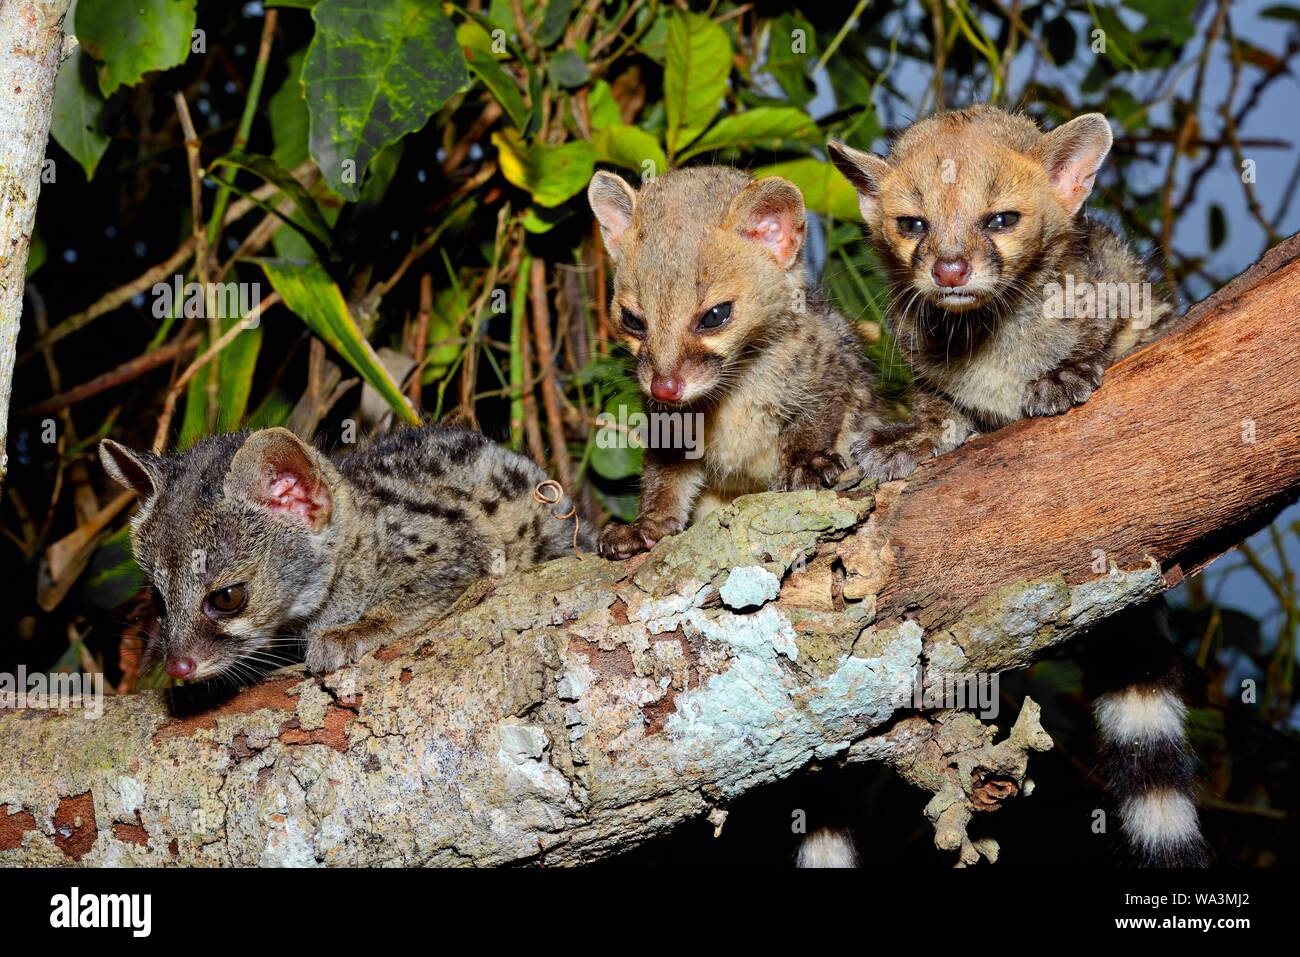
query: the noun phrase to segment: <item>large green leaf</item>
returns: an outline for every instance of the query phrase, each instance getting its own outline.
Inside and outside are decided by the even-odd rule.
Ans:
[[[498,147],[500,168],[507,180],[532,194],[534,201],[543,206],[552,207],[563,203],[585,188],[593,173],[596,153],[589,141],[575,141],[552,147],[543,144],[527,145],[515,130],[506,129],[492,135],[492,142]]]
[[[99,63],[99,83],[102,93],[107,96],[120,86],[134,85],[148,72],[168,69],[184,62],[189,54],[196,17],[194,0],[79,0],[75,15],[75,33],[83,49]]]
[[[726,91],[732,60],[730,40],[724,29],[709,18],[695,13],[677,12],[670,18],[667,32],[664,98],[668,120],[666,138],[669,154],[675,154],[704,132],[717,114]]]
[[[316,29],[302,72],[311,120],[310,151],[331,188],[348,200],[358,200],[363,173],[373,156],[385,146],[424,126],[432,114],[454,93],[468,82],[465,60],[451,23],[432,0],[322,0],[311,10]]]
[[[61,67],[56,84],[52,106],[51,135],[83,168],[88,180],[93,178],[97,166],[111,139],[102,132],[104,101],[98,90],[93,84],[93,72],[89,70],[89,62],[79,47]]]
[[[698,154],[721,149],[750,147],[762,143],[777,143],[787,140],[820,139],[821,135],[815,121],[802,110],[790,107],[759,107],[745,112],[724,117],[710,128],[678,157],[683,161]]]
[[[381,394],[400,417],[410,424],[418,425],[420,420],[399,387],[362,334],[340,290],[323,267],[315,263],[307,265],[284,260],[264,259],[259,261],[276,291],[280,293],[287,308],[301,318],[313,332],[338,353],[369,383]]]
[[[861,221],[861,216],[856,191],[831,164],[812,158],[805,158],[771,165],[753,170],[755,177],[770,176],[780,176],[793,182],[803,193],[806,206],[815,212],[848,220]]]
[[[301,80],[302,65],[305,59],[305,50],[292,54],[287,61],[287,74],[282,85],[271,97],[268,106],[268,112],[274,145],[271,156],[274,161],[286,169],[294,169],[308,158],[308,140],[310,120]]]
[[[648,160],[654,165],[654,173],[666,171],[667,161],[656,138],[638,127],[618,124],[593,132],[592,141],[598,161],[610,163],[632,169],[643,177],[647,171],[645,165]]]

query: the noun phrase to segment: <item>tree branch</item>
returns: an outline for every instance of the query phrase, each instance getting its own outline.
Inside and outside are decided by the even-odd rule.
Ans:
[[[1024,787],[1028,752],[1050,746],[1027,699],[1008,738],[995,744],[992,731],[968,711],[916,712],[913,685],[1019,667],[1098,621],[1159,594],[1265,522],[1300,491],[1300,309],[1300,239],[1293,237],[1191,314],[1181,329],[1117,365],[1090,402],[1062,417],[1020,423],[924,466],[913,479],[870,491],[777,493],[745,497],[630,563],[566,560],[473,586],[443,619],[333,676],[279,675],[210,711],[175,710],[156,692],[107,699],[100,721],[69,709],[0,715],[0,863],[167,864],[569,864],[613,854],[701,814],[722,827],[728,802],[755,787],[793,774],[814,761],[884,761],[934,796],[927,808],[939,844],[966,862],[997,855],[994,843],[968,839],[964,825],[975,811],[994,809]]]

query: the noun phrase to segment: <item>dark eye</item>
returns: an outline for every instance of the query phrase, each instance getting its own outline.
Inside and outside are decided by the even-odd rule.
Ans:
[[[699,329],[715,329],[725,324],[732,314],[732,303],[726,302],[714,306],[701,317],[697,325]]]
[[[645,331],[645,323],[641,318],[626,308],[622,308],[621,313],[621,323],[624,330],[630,334],[640,337]]]
[[[210,593],[205,600],[204,612],[210,617],[223,617],[235,614],[244,608],[247,602],[247,587],[243,583],[228,586]]]
[[[914,235],[919,235],[923,233],[927,230],[928,226],[925,220],[917,217],[898,217],[896,222],[899,230],[905,234]]]
[[[996,231],[1010,228],[1018,222],[1020,216],[1019,212],[1009,211],[992,214],[985,223],[985,228],[992,231]]]

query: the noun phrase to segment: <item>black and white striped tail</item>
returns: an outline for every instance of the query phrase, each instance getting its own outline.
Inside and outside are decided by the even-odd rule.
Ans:
[[[1163,601],[1156,601],[1103,623],[1104,635],[1097,635],[1087,673],[1094,688],[1093,710],[1101,740],[1102,773],[1108,790],[1117,803],[1121,828],[1138,862],[1147,867],[1201,867],[1207,864],[1207,848],[1201,834],[1195,796],[1195,760],[1186,740],[1185,725],[1187,710],[1181,696],[1181,668],[1176,651],[1168,639]]]
[[[822,827],[805,836],[800,844],[796,857],[796,867],[801,869],[810,868],[858,868],[859,858],[851,832],[844,828]]]

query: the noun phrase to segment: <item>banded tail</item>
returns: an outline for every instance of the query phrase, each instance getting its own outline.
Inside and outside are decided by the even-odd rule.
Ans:
[[[1181,697],[1181,669],[1176,651],[1168,639],[1163,603],[1157,600],[1107,621],[1088,676],[1099,684],[1092,707],[1100,735],[1102,770],[1107,789],[1117,803],[1121,828],[1138,863],[1154,867],[1204,867],[1208,862],[1208,849],[1202,837],[1195,798],[1195,758],[1187,742],[1185,728],[1187,709]]]
[[[822,827],[809,834],[801,841],[797,852],[795,864],[798,869],[815,868],[858,868],[859,858],[851,832],[844,828]]]

